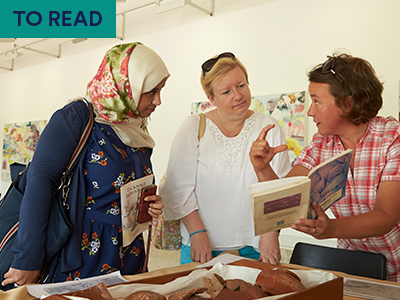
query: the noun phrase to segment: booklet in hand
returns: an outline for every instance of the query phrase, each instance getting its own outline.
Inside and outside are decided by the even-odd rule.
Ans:
[[[261,182],[250,185],[249,189],[252,203],[255,233],[256,236],[269,232],[289,227],[298,219],[303,218],[316,219],[317,216],[315,210],[310,206],[313,201],[319,204],[325,211],[345,195],[348,172],[353,151],[351,148],[322,163],[310,171],[308,176],[298,176]]]
[[[153,174],[146,176],[127,183],[120,188],[121,206],[122,234],[123,243],[123,247],[130,245],[137,236],[144,231],[148,229],[148,222],[137,222],[142,220],[137,218],[140,212],[140,205],[138,205],[140,198],[142,188],[151,185],[153,182]]]

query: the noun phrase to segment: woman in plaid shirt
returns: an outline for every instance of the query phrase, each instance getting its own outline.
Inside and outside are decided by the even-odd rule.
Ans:
[[[308,146],[301,152],[288,176],[306,176],[310,170],[331,157],[349,148],[354,150],[348,177],[345,197],[330,208],[337,219],[329,219],[319,205],[312,203],[318,214],[317,220],[299,219],[292,228],[311,235],[316,239],[338,238],[338,248],[382,253],[387,259],[387,279],[400,282],[400,198],[400,130],[400,124],[392,117],[385,118],[376,115],[382,106],[382,96],[383,87],[370,63],[363,59],[344,54],[329,56],[324,63],[317,66],[308,74],[311,103],[308,114],[316,124],[318,131]],[[275,154],[286,149],[285,145],[274,148],[269,146],[265,138],[272,126],[267,126],[261,132],[257,140],[253,143],[250,153],[251,160],[260,182],[277,178],[268,163]]]

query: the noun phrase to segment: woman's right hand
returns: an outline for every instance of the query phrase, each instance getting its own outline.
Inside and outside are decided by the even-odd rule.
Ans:
[[[36,282],[40,274],[40,270],[29,271],[10,268],[8,272],[4,274],[4,280],[2,281],[2,285],[4,286],[8,284],[12,284],[14,283],[19,286]]]
[[[205,263],[211,260],[212,258],[212,254],[211,245],[206,231],[202,232],[200,232],[195,234],[190,238],[191,250],[191,257],[192,261],[196,262]]]
[[[266,140],[266,136],[271,129],[275,127],[274,123],[265,127],[261,130],[260,134],[256,140],[252,144],[249,155],[250,155],[251,162],[256,173],[259,178],[259,181],[273,179],[277,178],[276,174],[275,174],[270,166],[270,163],[275,155],[288,149],[286,145],[280,145],[276,147],[271,147]]]

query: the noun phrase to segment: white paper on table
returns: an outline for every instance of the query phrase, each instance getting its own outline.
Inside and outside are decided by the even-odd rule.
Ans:
[[[247,267],[224,265],[218,261],[211,270],[203,269],[197,269],[191,272],[188,276],[180,277],[166,284],[127,284],[110,287],[108,289],[112,296],[117,300],[122,299],[134,292],[142,290],[154,291],[167,297],[175,292],[189,290],[193,288],[203,286],[203,277],[211,278],[212,274],[216,273],[226,279],[241,279],[253,284],[255,283],[257,277],[261,270]],[[331,280],[337,278],[334,274],[322,271],[314,270],[290,270],[297,274],[306,288]],[[263,298],[261,299],[271,300],[278,299],[289,294]],[[200,296],[206,297],[208,293],[204,293]]]
[[[40,298],[44,296],[48,296],[54,294],[64,294],[87,289],[96,285],[102,282],[106,283],[106,286],[118,284],[129,281],[123,278],[119,271],[112,273],[93,277],[79,280],[48,284],[28,285],[27,290],[30,295],[37,298]]]
[[[69,296],[63,295],[63,297],[64,297],[71,300],[90,300],[89,298],[79,297],[73,296]],[[51,296],[43,296],[39,299],[44,299],[44,300],[48,298],[49,297]]]
[[[215,264],[219,262],[226,265],[230,263],[231,263],[244,259],[249,260],[253,260],[251,259],[246,257],[242,257],[237,255],[228,253],[223,253],[225,254],[220,254],[220,255],[214,258],[208,262],[197,266],[196,268],[202,268],[211,267],[215,265]]]

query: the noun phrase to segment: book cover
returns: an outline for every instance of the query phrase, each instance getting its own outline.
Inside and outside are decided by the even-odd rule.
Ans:
[[[249,189],[252,203],[255,234],[256,236],[264,233],[289,227],[298,219],[303,218],[317,218],[316,213],[311,207],[312,200],[316,202],[325,210],[331,206],[345,195],[347,177],[353,151],[349,149],[334,157],[322,163],[309,172],[308,176],[299,176],[261,182],[250,185]]]
[[[137,208],[137,204],[139,199],[140,193],[141,188],[148,185],[152,184],[154,175],[150,175],[146,176],[130,182],[122,186],[120,190],[121,198],[121,211],[122,227],[123,243],[123,247],[125,247],[132,243],[137,236],[148,228],[148,222],[140,224],[136,221],[138,212]]]
[[[336,202],[345,196],[348,173],[349,168],[353,151],[352,149],[348,149],[340,154],[322,163],[312,170],[310,172],[308,176],[311,181],[311,187],[309,213],[308,218],[312,219],[316,219],[317,215],[315,211],[311,206],[312,201],[318,203],[324,211],[326,210]]]

